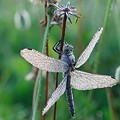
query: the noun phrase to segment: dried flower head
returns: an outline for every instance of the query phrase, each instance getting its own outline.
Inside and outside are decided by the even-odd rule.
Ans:
[[[72,23],[71,19],[70,18],[71,15],[76,17],[77,18],[76,21],[77,23],[78,17],[79,19],[81,14],[78,14],[77,10],[74,6],[70,6],[70,2],[69,2],[65,5],[51,4],[57,8],[57,10],[55,10],[54,15],[60,16],[61,17],[65,15],[67,16],[68,20]]]
[[[51,27],[55,25],[57,25],[61,27],[63,22],[62,19],[63,21],[63,17],[61,17],[57,15],[55,15],[52,20],[51,25]]]

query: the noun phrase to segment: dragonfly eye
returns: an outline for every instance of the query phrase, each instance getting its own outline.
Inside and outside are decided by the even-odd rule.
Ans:
[[[65,54],[69,54],[69,53],[73,52],[73,47],[71,45],[67,44],[66,44],[63,49],[63,50]]]

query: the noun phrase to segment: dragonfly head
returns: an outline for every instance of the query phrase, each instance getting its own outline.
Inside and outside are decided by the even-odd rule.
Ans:
[[[72,53],[73,53],[73,46],[68,44],[65,44],[63,47],[63,54],[68,55]]]

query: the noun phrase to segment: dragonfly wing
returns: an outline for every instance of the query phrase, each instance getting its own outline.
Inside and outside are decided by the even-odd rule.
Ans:
[[[80,56],[77,61],[75,67],[77,68],[84,64],[88,59],[95,46],[99,39],[102,33],[103,29],[104,28],[99,28],[99,29],[95,34],[87,47]]]
[[[42,113],[43,116],[50,108],[60,97],[62,94],[63,96],[63,92],[64,93],[66,89],[66,85],[67,77],[65,76],[64,78],[57,88],[53,93],[49,100],[48,100],[47,104],[43,110]]]
[[[49,57],[33,49],[22,49],[20,53],[23,58],[30,63],[35,67],[39,68],[39,69],[51,72],[65,72],[67,71],[69,67],[68,64],[60,60]]]
[[[111,87],[117,84],[118,81],[110,77],[111,76],[101,75],[93,74],[89,73],[76,70],[75,71],[71,73],[71,86],[76,89],[81,90],[89,90],[98,88]]]

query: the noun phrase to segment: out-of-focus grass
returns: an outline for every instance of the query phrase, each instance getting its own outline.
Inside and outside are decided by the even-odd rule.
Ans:
[[[33,88],[34,84],[34,80],[29,82],[25,80],[25,75],[32,70],[32,66],[29,64],[20,56],[19,51],[24,48],[27,47],[33,48],[39,50],[41,47],[44,33],[44,29],[39,23],[42,18],[43,20],[43,5],[35,6],[28,1],[23,0],[23,6],[13,4],[17,1],[8,0],[8,1],[1,0],[0,5],[0,120],[27,120],[31,118],[31,112]],[[67,28],[65,40],[74,46],[74,53],[77,58],[86,46],[91,39],[93,35],[96,31],[103,23],[106,8],[108,0],[104,1],[105,0],[91,0],[87,1],[83,0],[74,1],[76,2],[72,2],[84,16],[84,18],[81,18],[76,25],[73,18],[73,24],[68,23]],[[110,75],[114,77],[115,72],[116,68],[120,65],[120,54],[119,47],[120,40],[118,31],[120,31],[120,28],[118,23],[120,14],[116,10],[120,3],[116,0],[119,3],[113,2],[113,8],[111,12],[109,20],[103,38],[105,41],[102,49],[102,53],[100,58],[100,62],[98,66],[98,73]],[[106,94],[104,89],[93,90],[92,100],[89,100],[88,91],[81,91],[73,90],[75,103],[76,113],[76,120],[83,119],[100,119],[105,120],[110,119],[109,111],[108,106]],[[14,21],[14,16],[16,12],[19,8],[25,9],[29,12],[31,20],[31,27],[27,30],[19,30],[15,28]],[[63,119],[67,120],[71,119],[68,108],[66,97],[67,96],[63,95],[58,102],[57,111],[57,120]],[[50,56],[57,57],[56,53],[52,50],[52,46],[59,40],[60,36],[60,31],[59,27],[55,26],[51,30],[49,38],[49,48]],[[119,115],[120,111],[120,101],[119,103],[120,96],[119,89],[119,85],[112,88],[113,96],[113,102],[115,109],[115,113],[118,119],[120,119]],[[89,71],[93,71],[93,65],[95,61],[95,57],[97,50],[97,46],[93,52],[90,58],[85,65],[80,68],[82,70]],[[50,97],[55,86],[54,83],[55,78],[54,74],[50,74],[49,89],[49,95]],[[47,120],[53,119],[52,118],[53,107],[47,114]],[[61,76],[60,80],[61,82],[62,78]]]

